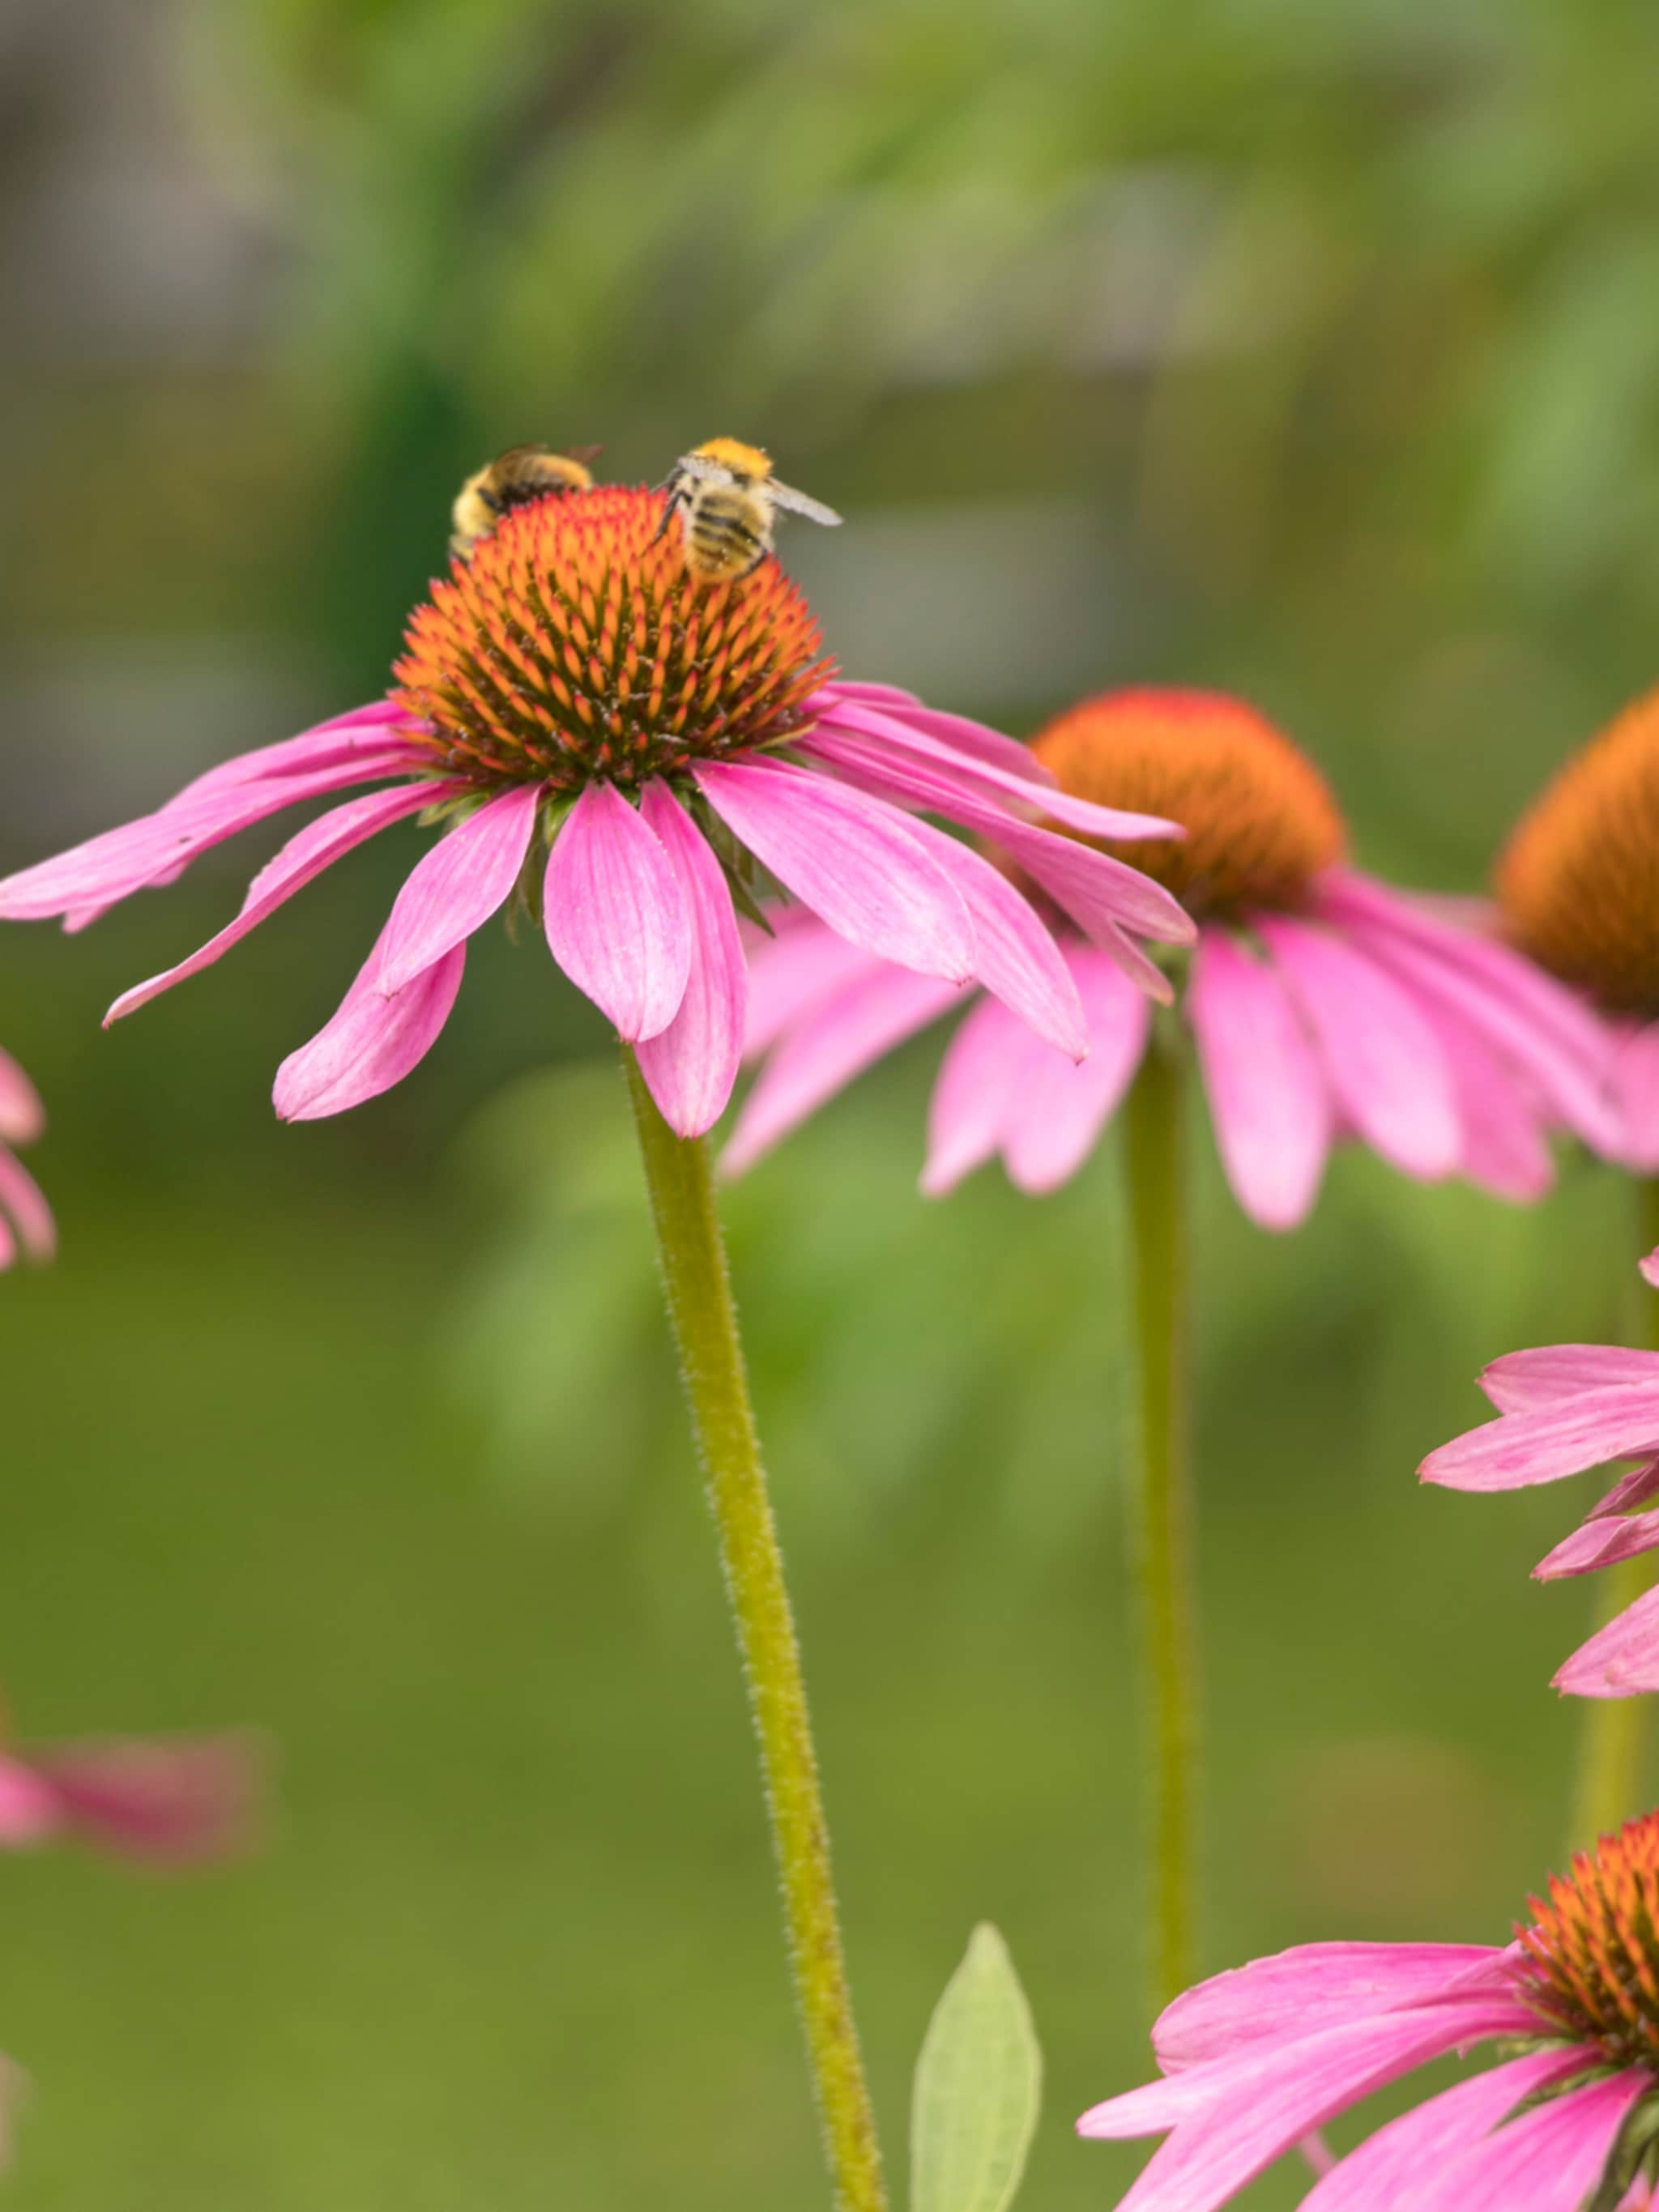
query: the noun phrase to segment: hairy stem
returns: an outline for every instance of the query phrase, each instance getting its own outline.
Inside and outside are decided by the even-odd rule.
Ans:
[[[887,2196],[847,1979],[826,1827],[806,1696],[781,1557],[758,1446],[706,1141],[677,1139],[658,1111],[629,1050],[624,1060],[657,1237],[667,1307],[712,1512],[759,1747],[765,1794],[783,1897],[787,1940],[813,2086],[839,2212],[885,2212]]]

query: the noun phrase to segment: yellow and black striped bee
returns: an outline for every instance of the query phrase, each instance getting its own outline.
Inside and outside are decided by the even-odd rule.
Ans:
[[[696,574],[709,581],[732,580],[748,575],[772,550],[777,509],[787,509],[829,527],[841,524],[836,512],[775,479],[767,453],[732,438],[715,438],[681,458],[661,488],[668,495],[656,538],[662,537],[677,513],[681,516],[685,561]]]
[[[546,495],[590,489],[594,482],[588,465],[603,449],[596,444],[558,452],[534,444],[514,447],[467,479],[453,504],[450,551],[459,557],[469,554],[479,539],[489,534],[506,512]]]

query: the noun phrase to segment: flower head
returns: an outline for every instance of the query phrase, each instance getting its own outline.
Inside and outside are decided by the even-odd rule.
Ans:
[[[1633,702],[1558,773],[1519,823],[1498,864],[1496,887],[1503,917],[1514,940],[1538,963],[1578,988],[1616,1021],[1619,1043],[1609,1075],[1619,1121],[1615,1154],[1641,1173],[1659,1170],[1659,690]]]
[[[1139,690],[1085,700],[1040,732],[1030,751],[1071,798],[1166,813],[1183,822],[1185,840],[1136,844],[1136,863],[1179,897],[1198,934],[1189,966],[1176,977],[1115,945],[1103,952],[1059,923],[1061,945],[1090,1021],[1091,1054],[1075,1066],[986,1001],[974,1008],[948,1048],[933,1098],[923,1189],[939,1194],[996,1153],[1024,1189],[1054,1188],[1079,1168],[1122,1097],[1147,1045],[1153,997],[1175,998],[1194,1040],[1224,1168],[1241,1206],[1265,1228],[1294,1227],[1311,1207],[1332,1143],[1352,1133],[1406,1174],[1427,1181],[1459,1172],[1508,1196],[1535,1197],[1553,1174],[1545,1132],[1553,1123],[1604,1135],[1611,1124],[1600,1083],[1607,1037],[1571,992],[1456,914],[1398,894],[1345,865],[1346,829],[1328,784],[1307,757],[1250,707],[1213,693]],[[950,1007],[951,998],[924,978],[884,976],[804,921],[756,956],[750,1048],[767,1055],[726,1158],[744,1166],[872,1060]],[[1066,831],[1081,851],[1097,836],[1079,825]]]
[[[1323,2175],[1301,2202],[1304,2212],[1583,2212],[1585,2206],[1646,2206],[1659,2137],[1659,1812],[1577,1856],[1506,1948],[1434,1944],[1322,1943],[1299,1948],[1218,1977],[1181,1996],[1157,2021],[1152,2041],[1164,2078],[1095,2107],[1078,2122],[1080,2134],[1103,2138],[1168,2137],[1122,2203],[1122,2212],[1213,2212],[1307,2134],[1381,2087],[1428,2061],[1495,2039],[1508,2045],[1498,2062],[1379,2129]]]
[[[20,1253],[36,1260],[50,1259],[55,1249],[56,1232],[52,1217],[40,1188],[10,1148],[34,1141],[45,1129],[45,1114],[37,1091],[22,1068],[8,1054],[0,1050],[0,1273],[11,1267]]]
[[[158,811],[0,883],[0,920],[60,916],[77,928],[140,888],[169,883],[208,847],[291,805],[359,786],[382,786],[312,821],[257,875],[237,917],[191,957],[118,1000],[112,1020],[211,963],[317,874],[370,837],[416,815],[442,832],[414,867],[372,952],[333,1020],[279,1071],[275,1103],[284,1119],[316,1118],[356,1104],[402,1079],[430,1048],[456,1000],[469,937],[513,899],[540,912],[553,957],[633,1045],[661,1110],[683,1136],[707,1130],[728,1097],[741,1053],[748,981],[733,900],[747,905],[763,876],[876,964],[894,963],[950,993],[976,979],[1062,1054],[1084,1055],[1088,1036],[1076,985],[1045,918],[992,862],[917,817],[933,812],[972,830],[1022,870],[1073,926],[1137,971],[1146,963],[1126,932],[1179,944],[1193,926],[1170,894],[1109,853],[1073,843],[1070,832],[1114,842],[1180,835],[1172,821],[1067,798],[1021,746],[979,725],[929,711],[906,692],[836,678],[804,599],[770,557],[738,582],[708,585],[692,574],[656,495],[637,488],[568,491],[512,507],[413,613],[390,696],[201,775]]]
[[[1424,1480],[1455,1489],[1483,1492],[1516,1488],[1558,1480],[1610,1462],[1632,1462],[1577,1528],[1533,1570],[1540,1580],[1580,1575],[1659,1547],[1659,1353],[1601,1344],[1567,1344],[1510,1352],[1486,1366],[1479,1381],[1499,1416],[1429,1453],[1419,1470]],[[1594,1635],[1555,1674],[1555,1686],[1573,1694],[1607,1698],[1659,1689],[1659,1589],[1644,1595]]]

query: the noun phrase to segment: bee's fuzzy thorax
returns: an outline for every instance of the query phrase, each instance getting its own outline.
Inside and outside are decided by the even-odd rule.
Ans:
[[[1344,858],[1346,836],[1342,817],[1322,775],[1304,753],[1253,708],[1224,694],[1151,687],[1098,695],[1062,713],[1037,734],[1031,750],[1066,792],[1096,802],[1164,817],[1183,823],[1186,838],[1139,842],[1115,850],[1179,896],[1195,915],[1267,910],[1294,911],[1305,904],[1316,876]]]
[[[764,450],[733,438],[716,436],[694,449],[697,457],[720,465],[740,477],[757,483],[765,481],[772,473],[772,459]]]
[[[626,787],[684,769],[694,759],[728,759],[784,742],[805,727],[805,698],[834,672],[804,596],[773,560],[737,583],[710,586],[690,574],[677,538],[660,536],[661,497],[643,488],[605,487],[538,501],[508,513],[410,615],[392,696],[409,710],[449,774],[465,775],[486,790],[529,780],[573,791],[597,775]]]

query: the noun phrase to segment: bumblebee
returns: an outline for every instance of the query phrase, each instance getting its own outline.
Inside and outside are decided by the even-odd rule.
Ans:
[[[777,510],[785,508],[829,527],[839,525],[842,518],[835,511],[775,479],[768,453],[732,438],[715,438],[681,458],[660,489],[666,495],[662,518],[653,541],[661,538],[677,514],[680,516],[685,561],[695,574],[708,581],[736,580],[748,575],[772,550]]]
[[[511,448],[467,479],[453,504],[450,551],[458,557],[468,555],[479,539],[489,534],[506,512],[546,495],[590,489],[593,481],[588,465],[603,449],[596,444],[556,453],[541,445],[523,445]]]

